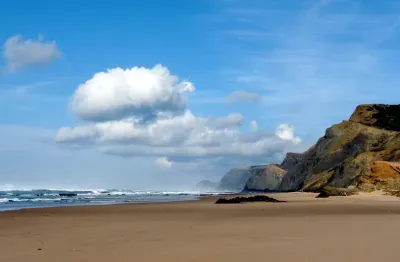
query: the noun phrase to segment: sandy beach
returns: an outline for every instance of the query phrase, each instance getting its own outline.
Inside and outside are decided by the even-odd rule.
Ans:
[[[11,262],[18,261],[58,261],[95,262],[108,261],[161,261],[166,262],[189,261],[319,261],[397,261],[399,256],[398,243],[400,228],[400,199],[377,194],[348,197],[333,197],[326,199],[316,199],[314,194],[292,193],[271,195],[287,203],[257,203],[226,205],[214,205],[215,198],[209,198],[198,201],[156,204],[132,204],[113,206],[71,207],[0,212],[0,261]]]

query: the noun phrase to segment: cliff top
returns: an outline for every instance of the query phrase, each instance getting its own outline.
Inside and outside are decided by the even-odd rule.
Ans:
[[[389,130],[396,131],[400,131],[400,105],[395,105],[373,104],[365,104],[357,106],[354,112],[350,117],[350,121],[373,127]]]

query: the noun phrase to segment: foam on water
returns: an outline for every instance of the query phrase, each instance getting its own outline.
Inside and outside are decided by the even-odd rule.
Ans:
[[[200,192],[196,191],[139,191],[131,190],[109,189],[110,190],[102,189],[90,190],[86,189],[17,189],[0,190],[0,211],[30,208],[66,206],[93,205],[103,205],[129,203],[158,202],[166,202],[192,200],[198,199],[200,196]],[[217,192],[209,193],[209,195],[220,194]]]

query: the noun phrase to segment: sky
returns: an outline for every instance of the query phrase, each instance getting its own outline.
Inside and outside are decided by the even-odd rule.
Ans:
[[[368,103],[399,103],[400,17],[400,2],[393,0],[374,1],[362,0],[208,0],[91,1],[38,1],[16,0],[2,2],[0,10],[0,42],[1,46],[0,71],[0,188],[98,188],[161,189],[189,189],[202,179],[218,181],[230,168],[281,162],[286,152],[302,152],[316,142],[329,126],[349,118],[356,105]]]

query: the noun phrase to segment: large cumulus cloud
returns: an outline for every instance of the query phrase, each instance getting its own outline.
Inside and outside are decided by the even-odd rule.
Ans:
[[[101,72],[97,73],[90,79],[79,86],[74,95],[71,102],[71,106],[72,112],[82,119],[92,121],[98,121],[113,120],[129,116],[133,116],[144,120],[155,117],[159,114],[166,113],[181,113],[185,108],[185,102],[181,94],[185,92],[194,92],[194,84],[184,81],[180,83],[178,77],[171,75],[168,69],[160,64],[150,69],[141,67],[135,67],[124,70],[120,68],[109,69],[107,72]]]
[[[195,91],[194,85],[186,81],[179,81],[178,77],[170,74],[169,70],[160,64],[151,69],[134,67],[126,70],[118,68],[95,74],[92,79],[79,86],[72,99],[71,104],[72,112],[86,123],[73,127],[60,127],[55,140],[61,144],[76,147],[93,147],[106,154],[128,157],[150,156],[162,159],[171,159],[175,162],[184,162],[207,158],[232,159],[252,159],[261,161],[275,155],[280,154],[288,148],[296,146],[300,142],[299,138],[294,136],[294,128],[287,125],[279,126],[275,133],[255,128],[248,131],[243,131],[245,120],[241,114],[235,113],[220,117],[198,117],[187,107],[183,93]]]

